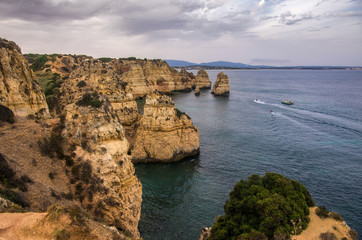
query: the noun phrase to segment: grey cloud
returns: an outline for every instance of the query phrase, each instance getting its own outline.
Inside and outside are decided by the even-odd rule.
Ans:
[[[305,20],[308,20],[316,18],[317,17],[312,17],[314,16],[310,13],[303,14],[301,15],[297,15],[293,14],[289,11],[286,12],[281,14],[279,18],[279,22],[288,25],[292,25],[296,24]]]
[[[103,11],[105,7],[109,1],[89,1],[85,0],[67,1],[59,1],[58,3],[48,0],[2,0],[0,3],[0,17],[3,18],[19,19],[27,21],[44,22],[51,22],[61,20],[84,19],[93,16],[99,12]]]

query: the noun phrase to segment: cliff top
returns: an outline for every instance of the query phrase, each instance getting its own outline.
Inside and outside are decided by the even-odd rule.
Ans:
[[[21,53],[21,49],[20,48],[15,42],[6,40],[7,39],[0,38],[0,48],[6,48],[10,50],[16,50],[20,53]]]

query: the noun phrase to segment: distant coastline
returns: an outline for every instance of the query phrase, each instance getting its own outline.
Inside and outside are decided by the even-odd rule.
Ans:
[[[241,63],[237,63],[224,61],[220,61],[204,63],[199,64],[180,60],[165,60],[172,68],[184,68],[187,70],[198,70],[202,68],[209,70],[218,70],[222,69],[227,70],[265,70],[263,69],[272,70],[362,70],[362,66],[282,66],[276,67],[278,66],[256,65],[250,65]]]

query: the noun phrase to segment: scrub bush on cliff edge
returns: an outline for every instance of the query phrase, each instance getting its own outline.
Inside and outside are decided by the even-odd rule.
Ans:
[[[273,173],[266,173],[265,176],[253,175],[246,180],[242,180],[235,185],[233,190],[229,193],[229,199],[224,206],[225,215],[217,218],[216,222],[212,227],[210,239],[213,240],[238,239],[253,240],[257,234],[257,239],[279,239],[281,235],[287,237],[292,234],[298,234],[307,227],[309,220],[309,207],[315,205],[307,189],[297,181],[291,180],[279,174]]]

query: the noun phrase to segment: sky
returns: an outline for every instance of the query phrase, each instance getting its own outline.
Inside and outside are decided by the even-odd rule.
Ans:
[[[362,66],[362,0],[142,0],[0,0],[0,37],[15,41],[21,48],[23,53],[46,53],[83,54],[95,57],[131,57],[155,59],[171,59],[184,60],[198,63],[222,60],[257,65],[291,66],[300,65]]]

